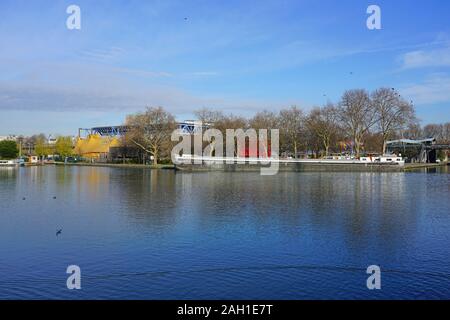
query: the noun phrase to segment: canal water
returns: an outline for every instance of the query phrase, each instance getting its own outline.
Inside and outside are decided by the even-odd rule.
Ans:
[[[327,299],[450,299],[450,175],[447,168],[407,173],[281,173],[275,176],[262,176],[252,172],[230,173],[219,172],[185,173],[161,170],[85,167],[46,166],[14,169],[0,168],[0,298],[75,299]],[[70,264],[81,267],[81,290],[68,290],[66,269]],[[381,290],[368,290],[366,268],[377,264],[381,269]]]

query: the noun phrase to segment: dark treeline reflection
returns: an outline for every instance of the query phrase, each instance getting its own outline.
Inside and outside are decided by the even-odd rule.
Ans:
[[[138,223],[151,228],[161,226],[171,229],[174,225],[181,223],[206,232],[229,228],[229,224],[246,226],[248,232],[266,234],[274,230],[297,236],[302,229],[311,226],[324,230],[339,230],[350,243],[361,238],[382,241],[387,245],[394,245],[391,241],[401,228],[405,232],[405,225],[413,226],[418,211],[425,210],[426,185],[416,181],[414,174],[407,182],[404,173],[385,174],[371,173],[281,173],[273,177],[261,176],[256,173],[227,173],[221,172],[199,173],[177,173],[170,171],[131,169],[91,168],[72,168],[68,170],[58,170],[44,179],[55,179],[59,189],[78,194],[78,201],[90,202],[94,206],[121,208],[122,214],[132,221],[132,225]]]
[[[359,238],[372,238],[391,244],[400,228],[405,232],[405,226],[413,226],[418,212],[427,211],[427,183],[421,175],[397,173],[342,173],[336,172],[296,173],[282,172],[275,176],[261,176],[257,173],[248,172],[236,173],[215,172],[203,173],[183,173],[165,170],[100,168],[96,167],[70,167],[51,170],[32,168],[17,174],[15,170],[1,170],[2,183],[16,183],[16,190],[23,195],[27,192],[19,189],[32,187],[39,190],[51,190],[80,205],[80,209],[96,210],[118,210],[122,216],[148,227],[162,226],[170,229],[179,222],[204,231],[226,229],[228,224],[245,224],[248,232],[264,234],[274,230],[297,236],[301,229],[309,226],[340,231],[350,243]]]

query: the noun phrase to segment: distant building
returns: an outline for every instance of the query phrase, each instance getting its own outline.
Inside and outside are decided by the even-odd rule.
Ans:
[[[52,135],[49,135],[47,139],[47,144],[50,145],[55,145],[57,141],[57,138],[52,137]]]
[[[0,141],[16,141],[18,137],[15,135],[10,135],[6,136],[0,136]]]
[[[122,137],[128,132],[130,127],[121,125],[123,126],[109,126],[89,128],[79,128],[78,133],[78,137],[75,139],[74,146],[75,144],[74,153],[83,157],[94,161],[103,162],[126,161],[130,160],[137,161],[145,161],[146,157],[145,153],[141,149],[134,146],[127,146],[123,145]],[[200,132],[209,128],[211,124],[205,124],[201,122],[192,120],[186,120],[177,124],[177,128],[184,134],[189,135]]]
[[[212,124],[206,123],[202,123],[201,121],[191,120],[186,120],[177,124],[177,128],[183,132],[183,134],[194,134],[198,132],[201,132],[210,128]]]
[[[418,140],[404,139],[394,140],[386,142],[387,150],[388,152],[393,153],[402,154],[402,156],[406,157],[409,162],[430,163],[435,163],[437,159],[437,150],[450,150],[450,145],[441,144],[437,144],[435,138],[429,138],[427,139]]]
[[[78,137],[78,138],[75,144],[74,153],[86,158],[99,161],[108,161],[110,150],[110,148],[120,146],[120,140],[116,137],[106,136],[102,136],[98,133],[94,133],[89,135],[86,137]]]

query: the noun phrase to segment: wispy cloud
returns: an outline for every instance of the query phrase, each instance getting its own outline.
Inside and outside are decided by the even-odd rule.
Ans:
[[[99,49],[83,50],[79,52],[79,55],[83,58],[84,58],[96,61],[100,61],[111,60],[116,59],[125,54],[125,50],[123,48],[117,47],[111,47],[107,49]]]
[[[174,114],[189,114],[201,107],[205,107],[241,115],[251,115],[263,109],[275,110],[292,105],[310,106],[305,102],[292,100],[286,101],[273,100],[271,101],[253,98],[231,97],[220,95],[197,96],[178,88],[158,86],[122,87],[111,87],[87,89],[78,87],[66,87],[46,85],[25,85],[21,84],[15,85],[0,83],[0,111],[21,111],[58,112],[123,112],[124,114],[139,111],[148,106],[162,106]]]
[[[423,68],[428,67],[450,67],[450,46],[446,46],[448,47],[443,48],[428,50],[422,50],[412,51],[405,54],[401,57],[402,65],[403,69]]]
[[[186,111],[182,109],[191,108],[200,105],[207,105],[211,101],[195,97],[179,89],[155,86],[135,88],[129,87],[117,88],[103,88],[96,87],[90,90],[78,87],[66,87],[46,85],[32,86],[34,85],[10,85],[0,84],[0,110],[57,111],[65,112],[66,111],[118,111],[132,112],[143,109],[146,106],[167,106],[170,111],[175,112]]]
[[[416,104],[430,104],[448,102],[450,103],[450,76],[446,74],[435,74],[430,76],[424,81],[418,84],[412,84],[404,87],[399,91],[405,96],[411,97]]]

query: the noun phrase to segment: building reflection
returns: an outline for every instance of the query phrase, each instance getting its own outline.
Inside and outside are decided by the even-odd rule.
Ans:
[[[334,242],[337,247],[356,252],[361,252],[374,245],[393,254],[402,249],[404,239],[411,238],[420,214],[427,211],[427,196],[430,192],[430,186],[426,175],[409,175],[404,173],[282,172],[274,176],[262,176],[254,172],[209,172],[187,173],[164,170],[89,167],[61,167],[51,168],[27,168],[23,170],[0,170],[0,177],[16,184],[17,193],[40,189],[41,194],[55,194],[68,204],[63,206],[64,210],[79,210],[91,215],[116,217],[133,229],[141,229],[164,233],[177,232],[195,237],[201,235],[227,238],[230,242],[244,234],[262,239],[281,239],[297,243],[299,248],[315,243]]]

